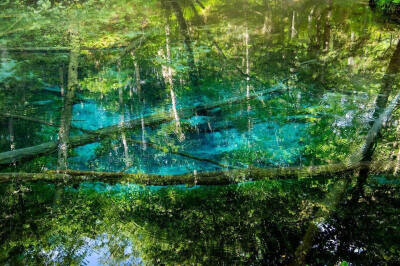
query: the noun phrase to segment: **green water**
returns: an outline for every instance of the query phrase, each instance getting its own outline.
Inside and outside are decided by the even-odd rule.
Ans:
[[[176,176],[226,171],[232,168],[243,170],[328,165],[346,162],[364,145],[369,131],[400,91],[400,26],[377,11],[372,11],[367,1],[317,0],[212,1],[200,0],[141,1],[137,0],[85,1],[21,1],[0,2],[0,179],[7,173],[36,173],[68,169],[84,171],[137,173]],[[347,262],[352,265],[395,265],[400,263],[399,140],[400,136],[399,111],[395,108],[363,159],[371,162],[365,178],[356,171],[348,176],[335,172],[331,175],[291,177],[252,182],[251,174],[240,184],[223,186],[178,185],[174,186],[143,186],[119,181],[79,182],[75,180],[26,182],[22,179],[0,182],[0,265],[136,265],[286,265],[290,264],[335,265]],[[75,141],[112,125],[115,130],[79,144]],[[54,146],[44,151],[42,143]],[[166,119],[155,121],[156,115]]]

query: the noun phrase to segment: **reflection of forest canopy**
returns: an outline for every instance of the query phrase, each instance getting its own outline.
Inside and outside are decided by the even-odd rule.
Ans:
[[[0,261],[11,263],[46,262],[51,258],[63,263],[78,263],[94,250],[106,247],[110,250],[112,260],[116,262],[140,256],[146,263],[185,264],[197,263],[214,264],[221,260],[232,263],[285,264],[291,261],[295,250],[316,210],[328,206],[330,202],[323,202],[324,194],[332,189],[331,182],[314,180],[298,182],[273,182],[249,184],[237,187],[199,188],[194,190],[168,189],[152,192],[146,189],[135,192],[135,188],[98,193],[94,189],[104,189],[103,185],[83,186],[79,192],[72,190],[63,193],[59,205],[54,205],[54,186],[28,185],[15,195],[13,185],[3,187],[1,210],[7,218],[2,223],[1,233],[2,243]],[[339,257],[360,264],[380,261],[399,262],[398,218],[391,204],[398,202],[398,188],[389,188],[384,194],[379,186],[370,184],[366,197],[368,202],[355,203],[351,201],[340,206],[331,219],[321,226],[327,226],[326,230],[318,236],[309,258],[314,263],[335,263]],[[8,255],[25,253],[16,261],[7,260]],[[391,228],[390,236],[381,237],[385,228]],[[101,241],[97,244],[86,241],[100,237]],[[341,230],[352,235],[340,235]],[[364,217],[363,212],[368,212],[370,218]],[[332,255],[328,250],[336,250]],[[337,239],[334,244],[330,239]],[[335,249],[329,245],[337,245]]]

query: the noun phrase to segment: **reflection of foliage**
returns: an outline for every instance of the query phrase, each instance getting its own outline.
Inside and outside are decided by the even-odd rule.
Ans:
[[[399,15],[400,13],[400,0],[372,0],[371,2],[373,3],[385,11],[385,12]]]
[[[308,108],[310,113],[321,114],[324,118],[319,118],[312,124],[308,127],[309,136],[311,143],[306,147],[305,152],[309,160],[316,164],[325,163],[342,162],[346,160],[348,155],[358,148],[357,143],[359,143],[359,133],[365,131],[369,128],[365,128],[366,124],[361,121],[366,119],[363,115],[367,110],[348,111],[351,110],[356,110],[357,102],[362,100],[354,96],[347,96],[339,94],[331,94],[329,93],[324,96],[324,100],[317,106]]]
[[[332,183],[315,180],[289,181],[260,182],[224,187],[206,187],[193,189],[169,188],[154,190],[134,186],[126,187],[119,185],[107,187],[99,183],[82,185],[78,191],[71,188],[61,191],[53,186],[42,184],[32,184],[22,187],[11,183],[1,188],[1,243],[0,262],[5,263],[43,263],[53,261],[61,263],[79,263],[93,251],[100,252],[107,263],[140,257],[146,264],[213,264],[223,261],[239,264],[288,264],[293,258],[294,252],[301,240],[309,221],[320,207],[324,208],[323,194],[332,188]],[[394,215],[399,208],[392,204],[398,200],[398,187],[384,187],[371,183],[367,190],[366,202],[346,201],[324,225],[328,230],[320,232],[308,260],[313,263],[335,264],[340,259],[355,263],[385,261],[392,264],[398,260],[398,216]],[[388,227],[392,237],[382,236]],[[337,249],[326,247],[335,243],[341,247]],[[373,215],[374,230],[369,229]],[[98,239],[97,243],[89,239]]]
[[[118,246],[121,251],[124,245],[131,243],[143,260],[150,264],[160,262],[168,264],[201,262],[206,263],[216,262],[222,258],[232,262],[237,261],[245,262],[260,260],[256,252],[268,254],[271,261],[288,261],[290,250],[285,250],[291,245],[280,245],[279,249],[275,244],[283,240],[292,241],[299,238],[299,225],[306,223],[309,211],[299,216],[295,214],[311,203],[303,195],[295,193],[287,194],[287,189],[301,191],[301,187],[290,183],[258,183],[258,185],[245,185],[241,187],[202,188],[194,190],[166,189],[155,192],[144,190],[138,192],[130,191],[99,194],[92,189],[96,187],[102,189],[101,185],[78,193],[65,191],[59,206],[52,206],[54,189],[50,186],[30,186],[31,192],[13,194],[14,186],[7,186],[4,192],[2,212],[17,225],[18,212],[28,219],[26,225],[23,219],[19,221],[24,231],[24,238],[16,242],[10,240],[2,246],[4,256],[13,252],[25,255],[19,259],[28,260],[45,249],[50,256],[56,248],[60,253],[56,258],[60,263],[72,259],[78,262],[85,254],[86,237],[93,238],[97,235],[107,234],[114,239],[127,239],[129,242],[117,241],[113,250]],[[318,195],[318,189],[309,188],[308,195],[314,198]],[[45,206],[53,210],[53,214],[42,216]],[[19,205],[18,195],[22,196],[25,203],[23,207]],[[112,255],[116,257],[122,256],[123,252],[117,252]],[[299,199],[304,199],[305,203],[299,203]],[[38,204],[34,210],[31,204]],[[40,261],[47,258],[36,258]],[[283,253],[286,257],[280,258]],[[36,239],[35,234],[41,238]]]
[[[316,246],[309,255],[310,259],[314,259],[316,254],[319,258],[315,263],[322,264],[332,264],[336,262],[339,257],[354,264],[396,264],[400,263],[400,222],[398,213],[400,200],[399,197],[399,186],[381,185],[373,183],[366,186],[366,195],[356,203],[350,200],[342,202],[334,215],[321,226],[324,231],[315,239]],[[337,251],[332,254],[332,250]]]
[[[127,74],[114,71],[113,69],[108,69],[94,77],[89,77],[82,80],[81,83],[82,88],[89,90],[91,92],[97,93],[101,93],[105,94],[114,90],[118,90],[121,87],[125,87],[132,82]]]

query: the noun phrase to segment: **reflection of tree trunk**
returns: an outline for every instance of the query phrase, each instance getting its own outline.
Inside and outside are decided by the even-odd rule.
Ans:
[[[61,96],[64,96],[65,91],[64,90],[64,66],[60,66],[62,67],[59,67],[59,80],[60,84]]]
[[[135,71],[135,77],[136,89],[139,96],[140,99],[141,97],[141,85],[140,70],[139,65],[136,58],[134,50],[133,52],[132,50],[131,55],[134,63]]]
[[[69,64],[68,71],[68,80],[67,89],[66,93],[64,97],[64,104],[63,111],[61,115],[61,119],[59,133],[59,140],[58,163],[57,168],[61,170],[67,169],[68,148],[69,144],[69,135],[71,126],[73,102],[75,94],[75,90],[78,84],[78,79],[79,51],[80,53],[79,45],[78,34],[75,30],[71,35],[72,39],[73,48],[70,52]]]
[[[272,15],[271,8],[268,8],[267,6],[267,10],[264,17],[264,21],[262,29],[262,33],[264,34],[271,33],[273,30]]]
[[[16,147],[15,142],[14,126],[13,119],[12,117],[9,117],[8,122],[9,137],[10,147],[10,151],[14,151]],[[7,51],[3,51],[1,52],[0,61],[0,70],[1,68],[3,63],[7,63]],[[15,167],[16,162],[14,159],[12,162],[12,163]],[[15,109],[15,106],[14,107]]]
[[[15,150],[15,139],[14,132],[13,119],[11,118],[7,121],[9,122],[8,125],[9,132],[10,138],[10,150]]]
[[[319,10],[316,15],[316,20],[317,20],[315,24],[316,24],[316,30],[315,47],[318,51],[319,50],[321,46],[320,44],[322,37],[321,38],[322,33],[321,28],[321,13]]]
[[[313,7],[310,11],[310,12],[308,16],[308,25],[307,27],[308,31],[307,29],[309,40],[310,38],[311,45],[312,43],[312,38],[311,29],[313,18],[315,7]]]
[[[168,66],[163,65],[162,67],[162,71],[165,82],[170,92],[173,113],[176,125],[176,132],[179,140],[184,140],[185,137],[181,129],[180,123],[180,119],[177,111],[176,104],[176,98],[175,93],[173,89],[173,85],[172,72],[171,63],[170,40],[169,41],[170,32],[169,23],[167,18],[167,22],[165,27],[166,37],[166,59],[168,63]],[[160,51],[160,55],[163,56],[162,51]]]
[[[277,29],[279,36],[279,43],[280,43],[284,44],[285,42],[286,35],[285,30],[286,25],[283,14],[282,16],[281,14],[283,13],[283,1],[280,1],[280,6],[276,5],[275,12],[276,18],[273,20],[278,22],[278,26]]]
[[[323,40],[323,45],[324,51],[329,51],[330,42],[331,32],[331,24],[332,6],[332,1],[330,0],[328,0],[328,7],[327,14],[325,17],[324,35]]]
[[[246,25],[245,36],[245,40],[246,58],[246,76],[247,74],[246,81],[246,97],[249,97],[250,93],[250,87],[249,83],[250,77],[249,78],[250,73],[250,69],[249,52],[249,37],[248,28]]]
[[[246,24],[245,35],[245,40],[246,60],[246,76],[247,74],[246,81],[246,96],[248,100],[250,96],[250,67],[249,48],[249,34],[247,25]],[[251,121],[250,116],[251,106],[249,100],[247,103],[248,127],[249,132],[251,129]]]
[[[172,106],[173,111],[176,124],[177,132],[177,133],[179,140],[183,141],[185,138],[184,134],[181,128],[179,115],[178,114],[176,106],[176,97],[173,89],[171,87],[170,91]]]
[[[386,106],[388,99],[389,96],[392,91],[395,79],[395,75],[400,72],[400,40],[399,38],[398,43],[396,49],[392,56],[388,66],[387,70],[383,79],[382,85],[376,101],[376,107],[373,118],[375,119],[380,116],[379,115],[383,108]]]
[[[291,30],[291,36],[290,36],[292,40],[295,36],[296,36],[297,32],[295,28],[295,21],[296,13],[297,12],[293,11],[292,19]]]
[[[396,155],[396,162],[394,171],[394,175],[397,175],[400,169],[400,146],[398,142],[395,143],[397,144],[393,147],[398,149],[398,151]],[[400,124],[398,124],[396,132],[397,134],[396,133],[397,141],[400,137]]]
[[[120,61],[118,61],[118,76],[119,90],[118,88],[119,94],[119,104],[120,114],[120,123],[121,127],[124,123],[125,118],[125,110],[123,98],[123,89],[121,85],[120,74]],[[129,154],[129,148],[127,143],[126,134],[125,132],[121,132],[121,139],[124,151],[124,162],[126,167],[129,168],[131,165],[131,160]]]
[[[190,68],[189,72],[190,80],[195,84],[197,84],[197,76],[196,72],[197,72],[194,59],[194,55],[193,51],[192,42],[189,34],[189,30],[186,22],[181,8],[178,3],[174,0],[171,0],[170,3],[177,19],[179,26],[180,31],[182,35],[184,38],[185,47],[188,54],[188,63]]]
[[[348,58],[348,67],[349,65],[351,69],[353,72],[354,66],[354,58],[352,54],[350,54],[350,56]],[[355,36],[354,32],[351,32],[351,38],[350,47],[350,51],[354,50],[353,49],[354,42]]]
[[[400,38],[399,40],[396,49],[390,60],[386,73],[383,79],[382,85],[376,101],[376,105],[375,110],[373,115],[374,121],[370,123],[373,128],[374,122],[378,120],[383,113],[385,106],[387,105],[388,99],[393,89],[393,84],[395,80],[395,74],[400,73]],[[374,141],[370,141],[363,149],[363,155],[360,161],[371,161],[376,145],[376,137]],[[357,182],[357,189],[362,193],[362,187],[366,180],[368,176],[369,172],[369,167],[365,166],[360,169],[359,176]]]
[[[68,157],[69,141],[69,135],[71,126],[72,114],[73,103],[75,95],[75,90],[78,84],[78,77],[79,55],[80,50],[79,45],[78,33],[73,28],[71,35],[73,48],[70,52],[69,57],[68,76],[67,85],[67,92],[64,91],[64,73],[63,68],[59,69],[60,86],[61,90],[61,94],[64,98],[64,105],[61,116],[59,132],[58,137],[58,155],[57,170],[64,170],[68,168],[67,161]],[[53,209],[55,210],[60,203],[64,191],[64,187],[58,183],[55,188],[53,199]]]
[[[144,108],[144,99],[142,96],[141,79],[140,74],[140,70],[139,65],[135,56],[134,52],[131,53],[131,54],[133,58],[135,70],[135,74],[136,86],[139,97],[140,102],[143,103],[143,110]],[[141,111],[141,120],[142,138],[142,146],[143,150],[146,150],[145,131],[145,126],[143,116],[143,111]]]
[[[126,134],[125,132],[121,132],[121,138],[124,150],[124,159],[125,165],[126,167],[130,167],[132,165],[130,156],[129,155],[129,148],[127,142]],[[120,123],[123,124],[124,119],[124,115],[122,114],[120,117]]]
[[[15,150],[16,146],[15,141],[14,128],[13,123],[13,119],[11,118],[9,118],[8,123],[9,134],[10,140],[10,151],[11,151]],[[16,163],[14,160],[13,165],[17,164]]]
[[[147,149],[146,136],[145,121],[144,123],[143,112],[141,115],[141,121],[142,137],[142,149],[145,150]]]

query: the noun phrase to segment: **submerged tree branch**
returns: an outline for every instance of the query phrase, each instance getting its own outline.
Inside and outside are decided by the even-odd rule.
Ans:
[[[361,160],[366,152],[365,146],[369,146],[371,142],[374,142],[379,132],[383,125],[390,117],[400,98],[400,92],[376,121],[367,135],[367,138],[361,150],[361,157],[358,152],[349,159],[346,163],[320,166],[302,167],[274,168],[270,169],[254,168],[236,170],[194,173],[190,173],[182,175],[164,175],[138,174],[95,172],[64,170],[62,171],[63,177],[54,172],[42,173],[6,173],[0,174],[1,182],[7,182],[15,180],[24,181],[33,181],[37,180],[54,181],[69,179],[76,181],[95,180],[122,182],[129,182],[147,185],[163,185],[186,184],[213,185],[219,185],[232,184],[245,181],[266,180],[274,178],[297,178],[317,176],[335,176],[350,173],[368,163]],[[111,126],[95,131],[91,134],[86,134],[78,136],[72,137],[70,141],[71,146],[74,147],[97,141],[100,137],[110,135],[122,130],[131,129],[141,125],[140,119],[136,119],[119,126]],[[57,149],[57,142],[50,142],[32,147],[16,150],[19,155],[15,157],[15,151],[8,152],[0,154],[0,163],[9,162],[23,158],[27,158],[38,155],[38,150],[42,153],[49,153]],[[157,125],[163,122],[174,120],[170,115],[161,114],[159,115],[150,115],[145,125]],[[215,104],[201,107],[204,109],[215,108]],[[237,100],[224,101],[225,104],[238,101]],[[191,116],[194,109],[190,109]],[[14,156],[4,156],[9,154]]]
[[[60,126],[61,125],[49,122],[39,119],[22,115],[13,114],[9,113],[0,113],[0,117],[11,118],[18,119],[22,120],[29,121],[45,125],[52,127],[59,128]],[[82,129],[82,128],[71,125],[71,128],[82,131],[82,132],[87,133],[91,133],[94,131],[90,130]]]
[[[139,128],[142,126],[142,117],[120,124],[111,126],[92,131],[88,133],[76,136],[70,137],[69,142],[69,147],[72,148],[99,141],[102,138],[116,133]],[[38,156],[49,154],[56,151],[58,146],[58,141],[52,141],[38,145],[6,152],[0,153],[0,165],[7,165],[13,162],[32,159]],[[282,89],[282,85],[280,84],[272,88],[253,93],[248,96],[237,97],[206,105],[199,105],[192,107],[178,110],[182,118],[188,118],[194,116],[198,112],[202,112],[226,105],[233,104],[253,99],[267,93],[272,93]],[[143,117],[145,126],[157,126],[163,123],[172,121],[175,118],[168,112],[163,113],[151,114]]]
[[[211,159],[195,156],[191,154],[179,151],[173,150],[167,147],[158,145],[150,142],[146,140],[146,145],[147,145],[155,149],[162,151],[166,153],[176,154],[177,155],[195,160],[209,163],[213,164],[222,168],[231,169],[235,169],[236,167],[231,166],[223,164]],[[133,139],[129,139],[128,141],[136,143],[141,145],[145,144],[142,141]]]
[[[146,185],[174,185],[178,184],[219,185],[234,184],[239,182],[250,181],[289,178],[300,178],[316,176],[334,176],[352,174],[356,170],[369,164],[369,162],[365,162],[360,159],[365,157],[366,150],[365,147],[375,140],[384,123],[389,119],[400,98],[400,92],[376,121],[367,135],[367,139],[362,147],[360,156],[358,151],[345,163],[329,165],[304,167],[273,168],[269,169],[257,168],[253,168],[223,171],[191,173],[180,175],[155,175],[138,173],[134,174],[65,170],[59,173],[52,171],[45,173],[0,173],[0,182],[21,181],[33,181],[37,180],[52,181],[56,181],[69,180],[74,182],[99,180],[107,182],[111,181],[116,182],[129,182]],[[91,141],[95,140],[100,136],[104,136],[121,129],[113,126],[96,131],[97,133],[78,136],[71,138],[71,143],[75,145],[82,145]],[[42,144],[37,146],[23,149],[22,156],[32,156],[32,150],[38,146],[44,151],[50,152],[57,148],[56,142]],[[169,121],[173,119],[172,117],[157,117],[153,116],[151,121],[158,123],[161,121]],[[131,125],[139,125],[140,121],[133,120]],[[307,247],[300,246],[299,251],[303,252]],[[8,161],[14,158],[12,156]],[[65,174],[60,176],[60,173]]]

